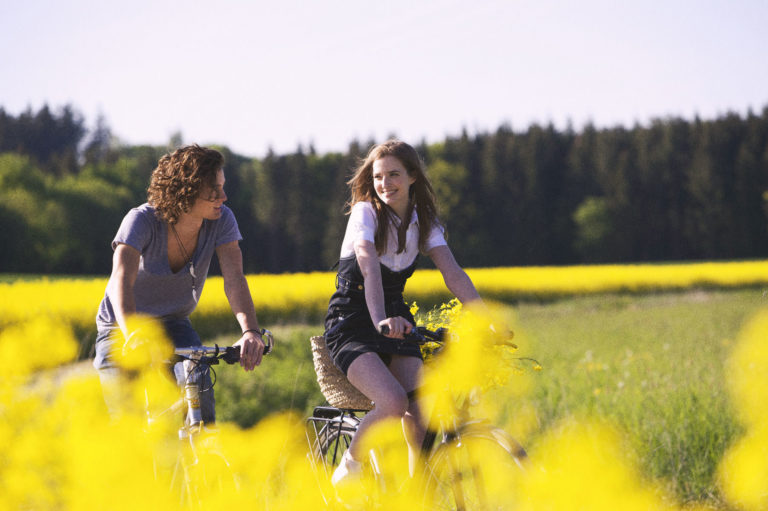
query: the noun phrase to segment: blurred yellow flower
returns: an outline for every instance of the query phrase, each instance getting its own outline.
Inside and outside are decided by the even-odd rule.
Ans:
[[[532,469],[527,471],[516,490],[524,499],[518,509],[522,511],[545,509],[551,511],[571,511],[575,509],[612,511],[616,510],[631,511],[663,510],[672,508],[656,486],[644,480],[634,464],[625,454],[626,448],[619,433],[606,424],[587,420],[579,421],[568,421],[550,431],[544,436],[537,450]]]
[[[173,346],[166,334],[162,324],[157,320],[151,317],[137,314],[126,319],[126,329],[130,332],[127,339],[118,332],[118,337],[122,339],[114,344],[112,355],[116,363],[125,369],[140,370],[148,367],[159,366],[165,361],[170,360],[173,355]]]
[[[745,436],[737,441],[725,455],[719,467],[720,485],[729,501],[745,509],[761,510],[768,508],[768,429],[768,409],[765,405],[768,400],[768,343],[768,309],[764,309],[753,316],[741,330],[736,340],[736,345],[726,365],[726,383],[737,413],[747,430]]]
[[[492,303],[481,305],[472,305],[462,308],[459,314],[452,314],[450,329],[450,338],[439,355],[425,365],[424,378],[424,394],[431,398],[435,407],[434,420],[449,420],[454,412],[456,402],[471,397],[476,390],[509,385],[513,395],[523,395],[529,387],[526,374],[520,372],[514,354],[516,346],[508,342],[509,335],[498,325],[506,325],[507,321],[500,307]],[[514,375],[514,380],[509,379]]]
[[[70,327],[47,316],[43,315],[38,318],[22,322],[8,327],[0,332],[0,356],[2,360],[14,362],[4,365],[4,379],[25,376],[35,371],[54,367],[73,360],[77,353],[77,344]]]

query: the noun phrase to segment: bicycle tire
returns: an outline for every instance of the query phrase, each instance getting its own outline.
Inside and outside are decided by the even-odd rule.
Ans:
[[[502,430],[492,426],[481,426],[473,425],[460,432],[455,438],[448,442],[440,444],[430,455],[425,466],[425,508],[433,510],[508,510],[516,507],[512,490],[516,478],[525,470],[526,456],[524,449],[513,439]]]
[[[340,424],[335,422],[331,422],[324,425],[318,433],[318,439],[317,448],[315,454],[316,458],[326,469],[330,473],[339,463],[343,454],[348,449],[357,428],[347,423]]]

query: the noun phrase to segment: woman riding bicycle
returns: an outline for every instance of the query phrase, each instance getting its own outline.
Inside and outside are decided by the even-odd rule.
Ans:
[[[189,319],[200,298],[214,252],[218,257],[226,295],[243,334],[236,344],[241,350],[241,364],[245,370],[251,370],[260,363],[264,347],[253,303],[243,271],[242,256],[238,243],[242,239],[233,212],[225,206],[223,156],[218,151],[196,145],[190,145],[163,156],[152,174],[148,192],[148,202],[131,210],[125,217],[112,243],[114,252],[112,272],[98,312],[95,366],[99,371],[109,409],[115,413],[120,404],[112,396],[111,386],[118,385],[117,372],[111,353],[116,342],[118,348],[136,332],[130,332],[127,320],[132,314],[141,313],[161,320],[169,337],[177,348],[202,344]],[[202,392],[200,400],[203,422],[210,423],[215,421],[213,392]],[[176,380],[182,386],[187,375],[177,369]]]
[[[412,471],[425,430],[413,392],[417,387],[423,363],[418,345],[399,342],[414,326],[414,319],[403,299],[405,282],[414,272],[420,252],[429,256],[442,274],[448,289],[464,304],[480,298],[470,278],[457,263],[445,240],[444,230],[437,217],[434,192],[425,174],[423,162],[413,147],[401,141],[391,140],[372,148],[350,180],[349,220],[341,249],[335,294],[331,298],[325,322],[325,339],[335,365],[347,376],[348,380],[374,403],[374,407],[363,419],[349,448],[331,479],[334,484],[361,471],[361,440],[369,428],[385,418],[402,418]],[[378,332],[388,330],[385,336]]]

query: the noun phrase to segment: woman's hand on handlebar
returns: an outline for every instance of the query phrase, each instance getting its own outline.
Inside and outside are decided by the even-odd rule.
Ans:
[[[411,332],[414,326],[406,319],[400,316],[393,317],[387,318],[379,322],[378,329],[383,335],[390,338],[403,339],[405,335]]]
[[[262,338],[261,333],[255,330],[247,330],[242,336],[233,346],[240,346],[240,365],[247,371],[252,371],[256,366],[260,365],[265,347],[265,344]]]

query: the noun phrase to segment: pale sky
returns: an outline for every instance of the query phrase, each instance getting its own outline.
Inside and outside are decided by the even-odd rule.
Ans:
[[[165,145],[173,133],[181,131],[185,143],[222,144],[245,156],[262,157],[270,147],[282,155],[313,143],[318,152],[345,151],[352,139],[381,141],[392,133],[409,142],[437,142],[466,128],[471,133],[493,131],[505,122],[518,132],[535,122],[580,128],[589,120],[599,127],[640,124],[670,116],[714,118],[730,111],[745,115],[750,108],[758,114],[768,102],[768,0],[644,0],[640,1],[456,0],[291,0],[263,1],[127,0],[8,0],[0,3],[0,106],[13,115],[47,104],[55,109],[70,103],[84,116],[90,129],[101,114],[122,143]]]

